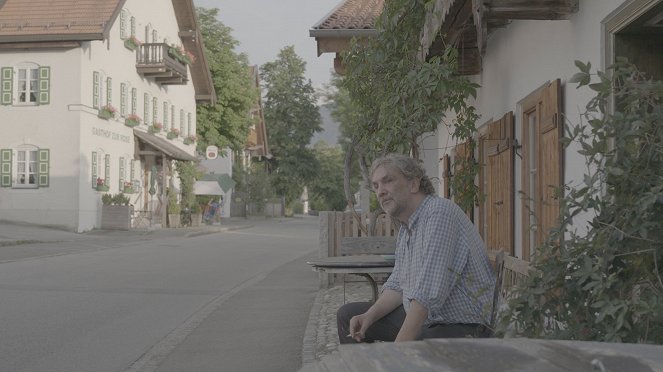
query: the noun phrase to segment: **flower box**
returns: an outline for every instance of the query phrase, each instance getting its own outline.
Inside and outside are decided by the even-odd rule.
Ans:
[[[98,117],[105,120],[110,120],[108,119],[114,118],[114,112],[111,111],[103,108],[98,111]]]
[[[128,118],[126,119],[125,120],[125,125],[128,127],[134,127],[139,125],[141,123],[137,120]]]
[[[148,132],[154,134],[159,133],[162,131],[163,125],[160,123],[158,122],[153,124],[148,127]]]
[[[133,187],[129,186],[129,187],[124,186],[126,187],[124,187],[122,192],[126,194],[130,194],[134,193],[134,191]]]
[[[107,185],[103,185],[104,184],[100,185],[96,185],[96,190],[99,191],[105,191],[103,192],[109,191],[109,186]]]
[[[130,37],[124,40],[124,46],[128,49],[132,51],[133,51],[139,46],[142,44],[136,37],[135,35],[131,35]]]

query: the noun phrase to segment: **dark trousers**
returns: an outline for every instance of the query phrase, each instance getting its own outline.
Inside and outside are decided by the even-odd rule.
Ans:
[[[483,338],[489,337],[493,334],[488,328],[483,325],[477,324],[437,324],[422,327],[418,340],[432,338],[462,338],[466,337]],[[365,335],[364,342],[383,341],[393,342],[395,339],[405,319],[406,313],[402,305],[374,323],[367,330]],[[337,326],[340,344],[355,343],[357,342],[349,336],[349,322],[352,317],[366,312],[373,303],[367,302],[354,302],[343,305],[337,312]]]

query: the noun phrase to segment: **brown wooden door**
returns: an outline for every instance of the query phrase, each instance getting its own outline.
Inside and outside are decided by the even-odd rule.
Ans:
[[[563,125],[561,115],[561,88],[560,79],[546,84],[540,89],[530,95],[522,102],[523,114],[522,122],[523,128],[523,160],[522,164],[523,206],[523,259],[529,260],[534,248],[542,243],[549,234],[550,229],[559,225],[561,189],[563,182],[563,153],[561,141],[563,134]]]
[[[514,152],[513,148],[514,128],[514,120],[513,113],[509,112],[499,120],[488,124],[482,129],[479,144],[479,153],[481,168],[479,175],[480,189],[483,197],[479,207],[479,229],[488,249],[494,251],[503,251],[510,255],[514,255]]]

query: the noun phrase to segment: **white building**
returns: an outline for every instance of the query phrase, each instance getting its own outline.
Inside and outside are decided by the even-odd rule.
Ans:
[[[195,161],[196,103],[213,103],[215,95],[197,24],[192,0],[67,0],[55,2],[44,0],[7,0],[0,3],[0,61],[1,76],[0,125],[0,219],[55,226],[81,232],[100,226],[102,193],[128,192],[137,216],[150,217],[153,224],[160,224],[165,211],[160,200],[165,200],[164,175],[168,187],[172,178],[173,160]],[[113,107],[115,117],[105,118],[104,107]],[[128,120],[136,116],[140,118],[138,126]],[[177,48],[189,53],[178,55]],[[143,43],[136,46],[133,39]]]

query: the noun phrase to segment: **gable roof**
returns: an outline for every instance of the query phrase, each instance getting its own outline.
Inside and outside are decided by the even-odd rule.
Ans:
[[[114,21],[126,0],[29,0],[6,0],[0,3],[0,42],[61,41],[76,41],[101,40],[107,36]]]

